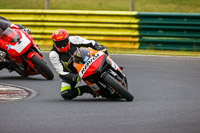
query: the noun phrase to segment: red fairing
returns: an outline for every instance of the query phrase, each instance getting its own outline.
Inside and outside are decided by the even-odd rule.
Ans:
[[[25,38],[26,37],[26,39],[30,41],[28,45],[27,43],[27,45],[20,54],[22,54],[28,50],[32,44],[32,39],[33,41],[32,37],[33,36],[31,36],[25,32],[20,30],[14,30],[20,35],[20,39],[23,37]],[[23,36],[22,35],[23,33]],[[25,35],[25,36],[24,36],[24,35]]]
[[[32,43],[32,37],[28,34],[18,29],[14,29],[10,30],[8,29],[9,30],[5,33],[7,33],[4,37],[3,35],[3,39],[1,39],[1,43],[5,45],[1,46],[8,52],[11,57],[14,57],[19,56],[26,52],[30,47]],[[19,38],[19,40],[15,40],[18,38]]]
[[[23,63],[23,61],[21,57],[20,56],[16,56],[16,57],[11,58],[11,60],[17,63]]]
[[[0,39],[0,49],[4,49],[3,40]]]
[[[101,68],[103,58],[104,56],[104,54],[102,55],[91,64],[82,77],[83,78],[84,78],[95,73],[97,72],[95,72],[100,66]]]

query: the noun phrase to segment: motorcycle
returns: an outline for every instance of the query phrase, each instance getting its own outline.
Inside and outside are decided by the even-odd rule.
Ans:
[[[72,57],[73,64],[82,80],[89,86],[94,93],[95,97],[99,96],[107,98],[116,99],[120,99],[124,98],[128,101],[133,101],[134,97],[128,90],[128,86],[127,79],[125,75],[117,64],[108,56],[104,52],[95,50],[89,47],[90,48],[77,48],[77,49]]]
[[[5,61],[8,62],[9,66],[8,70],[11,72],[12,71],[16,71],[20,76],[25,77],[29,76],[30,75],[36,75],[40,74],[45,78],[48,80],[52,80],[54,77],[54,75],[50,68],[48,67],[46,62],[45,62],[41,53],[39,49],[35,44],[31,35],[19,29],[11,29],[9,26],[0,36],[0,45],[1,43],[3,49],[6,51],[7,55],[5,58]]]

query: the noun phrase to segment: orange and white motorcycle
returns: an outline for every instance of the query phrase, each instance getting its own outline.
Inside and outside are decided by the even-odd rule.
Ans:
[[[73,64],[79,74],[79,75],[83,80],[91,89],[94,92],[95,96],[101,96],[106,98],[119,99],[124,98],[128,101],[133,101],[134,97],[128,90],[127,78],[118,65],[108,56],[103,52],[101,51],[97,51],[91,48],[77,48],[73,56]]]

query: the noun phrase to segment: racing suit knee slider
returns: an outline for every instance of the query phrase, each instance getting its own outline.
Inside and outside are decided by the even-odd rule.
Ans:
[[[77,91],[67,90],[62,92],[61,93],[61,97],[62,95],[63,99],[67,100],[71,100],[78,96],[78,95]]]

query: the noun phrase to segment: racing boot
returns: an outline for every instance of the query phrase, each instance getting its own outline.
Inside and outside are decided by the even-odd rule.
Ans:
[[[79,94],[79,95],[83,95],[83,93],[88,93],[92,95],[94,97],[96,97],[96,94],[92,91],[90,87],[86,85],[82,85],[84,86],[75,87],[78,88],[76,89],[80,91]]]

